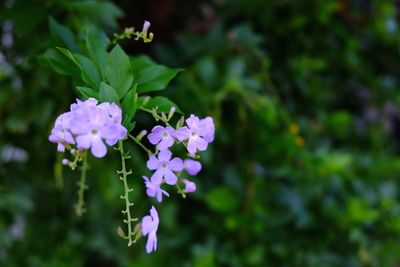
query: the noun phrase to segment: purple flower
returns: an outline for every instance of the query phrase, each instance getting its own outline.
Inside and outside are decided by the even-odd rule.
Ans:
[[[185,159],[183,165],[184,163],[184,168],[187,172],[189,175],[193,176],[197,175],[200,171],[202,167],[200,162],[190,159]]]
[[[185,187],[184,192],[187,193],[195,192],[196,190],[196,184],[194,182],[184,179],[182,181],[185,185]]]
[[[114,134],[115,135],[109,135],[106,139],[106,143],[111,146],[115,145],[117,142],[125,137],[127,133],[127,129],[126,128],[122,126],[122,111],[119,106],[114,103],[110,103],[106,102],[101,104],[97,107],[102,110],[107,114],[109,118],[107,123],[108,123],[110,127]]]
[[[202,151],[206,150],[209,143],[213,141],[215,128],[214,127],[213,119],[211,117],[207,117],[201,121],[199,118],[192,114],[186,121],[187,126],[179,128],[176,132],[176,138],[180,141],[188,140],[187,147],[190,154],[196,154],[197,150]]]
[[[147,168],[150,170],[156,170],[154,174],[153,174],[151,178],[151,182],[155,184],[161,184],[163,177],[167,184],[172,185],[176,184],[177,180],[177,176],[173,172],[179,172],[183,170],[183,162],[180,158],[176,157],[171,160],[172,155],[171,151],[167,150],[159,151],[158,158],[153,154],[147,162]]]
[[[111,146],[115,144],[126,136],[127,132],[126,128],[122,126],[122,110],[115,104],[111,104],[106,102],[98,105],[98,101],[94,98],[90,98],[84,102],[79,100],[70,107],[71,111],[60,115],[57,119],[54,127],[49,138],[50,142],[58,143],[58,150],[62,152],[65,150],[64,144],[76,144],[78,149],[91,149],[92,154],[96,157],[104,157],[107,152],[106,144]]]
[[[76,135],[77,149],[91,149],[92,154],[96,157],[100,158],[105,156],[107,152],[107,148],[103,140],[105,138],[108,144],[115,144],[114,141],[118,140],[119,134],[117,130],[117,126],[113,124],[107,124],[108,115],[100,110],[96,109],[87,113],[85,117],[76,118],[75,123],[71,127],[71,132]]]
[[[157,237],[156,233],[158,228],[159,223],[159,219],[158,214],[153,205],[150,211],[150,215],[145,216],[142,220],[141,225],[141,229],[143,237],[144,236],[148,235],[148,239],[146,245],[146,251],[148,254],[156,250],[157,248]]]
[[[86,111],[85,108],[94,108],[98,104],[98,100],[93,98],[90,98],[85,101],[81,101],[78,99],[76,99],[77,103],[75,103],[71,104],[70,109],[71,111],[76,113],[78,112],[82,113]]]
[[[147,189],[146,192],[149,197],[156,197],[156,198],[158,202],[162,202],[162,196],[163,194],[168,197],[169,197],[169,195],[167,191],[161,189],[160,184],[156,184],[152,182],[145,176],[143,176],[144,181],[145,179],[145,184]]]
[[[215,129],[214,122],[212,117],[209,116],[201,120],[200,121],[201,129],[203,129],[202,134],[203,138],[209,143],[211,143],[214,139]]]
[[[61,152],[65,152],[65,148],[64,144],[66,143],[71,144],[75,144],[75,141],[70,131],[69,130],[69,125],[72,118],[73,117],[71,112],[67,112],[62,114],[61,114],[56,120],[54,128],[53,128],[49,137],[49,141],[54,143],[58,143],[57,151]]]
[[[148,136],[148,140],[154,145],[158,144],[157,146],[159,150],[165,150],[172,146],[174,143],[174,139],[175,131],[172,127],[168,126],[164,128],[165,127],[159,126],[155,126],[152,130],[150,134]]]

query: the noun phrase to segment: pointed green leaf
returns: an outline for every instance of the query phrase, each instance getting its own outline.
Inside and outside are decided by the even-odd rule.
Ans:
[[[131,119],[133,118],[136,111],[136,102],[137,96],[136,91],[136,87],[135,87],[128,91],[128,92],[123,99],[121,106],[122,108],[123,114],[127,116],[130,120]]]
[[[96,67],[92,61],[88,58],[82,55],[77,54],[73,54],[67,49],[59,47],[56,48],[65,56],[72,61],[72,62],[80,71],[80,76],[82,80],[83,81],[89,85],[94,88],[98,88],[100,83],[100,76],[98,71]]]
[[[131,57],[131,61],[132,69],[135,74],[141,70],[142,69],[149,66],[156,65],[157,65],[151,58],[145,55],[139,55],[141,56]]]
[[[175,77],[178,72],[182,71],[182,69],[173,68],[169,68],[165,66],[157,64],[147,57],[143,56],[138,57],[134,58],[131,60],[135,75],[135,82],[138,86],[137,92],[140,93],[155,91],[159,91],[165,89],[168,85],[171,80]]]
[[[74,54],[74,57],[78,63],[81,69],[81,76],[82,80],[94,88],[98,88],[101,81],[100,79],[100,75],[97,69],[92,60],[82,55]]]
[[[48,49],[45,53],[40,56],[39,57],[39,61],[49,66],[55,71],[60,74],[78,77],[80,76],[80,70],[75,64],[71,64],[71,60],[64,55],[60,52],[54,49]]]
[[[86,98],[92,98],[90,97],[98,99],[99,97],[99,93],[90,88],[86,87],[82,87],[78,86],[77,89],[82,95],[83,96]]]
[[[107,54],[107,47],[109,43],[109,39],[108,39],[106,34],[103,32],[94,27],[88,30],[85,37],[85,41],[86,47],[90,56],[94,62],[98,69],[102,77],[105,77],[104,70]]]
[[[68,49],[60,47],[56,47],[57,50],[62,54],[69,59],[78,67],[79,67],[79,63],[78,62],[75,58],[71,51]]]
[[[133,74],[131,64],[129,58],[119,45],[116,45],[113,49],[108,56],[106,60],[105,70],[105,74],[106,78],[110,85],[114,87],[119,97],[121,99],[130,88],[131,88],[133,80]]]
[[[128,133],[132,131],[134,128],[136,124],[135,120],[133,123],[128,117],[124,117],[126,118],[123,121],[123,126],[127,129]]]
[[[119,104],[119,99],[117,94],[114,88],[107,84],[103,82],[102,81],[100,85],[99,100],[102,102],[112,102],[117,104],[118,106]]]
[[[123,123],[124,127],[126,127],[130,132],[133,128],[135,124],[132,124],[132,120],[135,114],[137,106],[136,101],[137,103],[136,85],[131,89],[130,89],[123,99],[121,106],[123,113],[124,118]]]
[[[60,46],[67,47],[71,50],[78,53],[79,49],[75,39],[73,32],[66,27],[60,24],[55,20],[51,17],[49,20],[49,25],[52,35],[55,40],[56,44]]]

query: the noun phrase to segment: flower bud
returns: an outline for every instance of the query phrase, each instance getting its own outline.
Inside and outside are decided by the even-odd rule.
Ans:
[[[176,110],[175,106],[172,106],[169,112],[168,116],[168,120],[170,120],[174,114]]]
[[[151,25],[151,23],[149,21],[145,20],[143,25],[142,32],[144,35],[145,37],[147,34],[148,30]]]
[[[195,183],[185,179],[182,180],[182,181],[185,185],[185,187],[184,192],[188,193],[195,192],[196,190],[196,185]]]

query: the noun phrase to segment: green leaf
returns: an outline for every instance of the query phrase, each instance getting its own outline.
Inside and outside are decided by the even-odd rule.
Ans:
[[[102,77],[105,77],[104,70],[107,54],[107,48],[109,41],[105,33],[101,31],[100,32],[97,28],[93,27],[88,30],[86,34],[85,40],[85,44],[87,49],[90,56],[93,60],[99,71]]]
[[[118,106],[119,104],[119,99],[117,93],[115,89],[109,85],[103,82],[101,82],[100,87],[99,100],[102,102],[112,102],[117,104]]]
[[[129,89],[131,88],[133,80],[133,74],[131,64],[129,58],[119,45],[116,45],[113,49],[108,56],[106,60],[105,73],[106,78],[111,85],[115,88],[119,98],[122,98]]]
[[[98,71],[93,61],[86,57],[82,55],[74,54],[74,57],[78,63],[80,68],[81,68],[81,77],[83,81],[90,85],[94,88],[98,88],[101,81],[99,72]]]
[[[127,116],[130,119],[132,119],[136,111],[136,102],[137,98],[136,89],[136,85],[135,87],[128,91],[128,92],[123,99],[121,107],[122,107],[123,114]]]
[[[206,202],[210,208],[216,211],[221,212],[230,212],[235,210],[239,208],[240,202],[238,197],[236,193],[235,193],[230,189],[226,187],[217,187],[212,190],[208,192],[205,198]]]
[[[57,50],[66,57],[70,60],[78,67],[79,67],[79,63],[78,62],[75,58],[71,51],[68,49],[60,47],[56,47]]]
[[[75,37],[72,31],[71,31],[66,27],[60,24],[55,20],[51,17],[50,17],[49,21],[49,25],[52,35],[55,40],[56,44],[60,46],[65,46],[71,50],[75,52],[78,52],[79,50],[78,46],[76,42]]]
[[[132,131],[134,128],[136,124],[135,120],[133,123],[128,117],[124,117],[126,118],[123,121],[123,126],[127,129],[128,133]]]
[[[173,68],[169,68],[165,66],[157,64],[147,57],[143,56],[138,57],[134,58],[131,60],[135,75],[135,81],[138,86],[137,92],[140,93],[155,91],[159,91],[165,89],[171,80],[175,77],[178,72],[182,71],[182,69]]]
[[[101,80],[100,81],[100,76],[98,71],[96,67],[92,61],[88,58],[82,55],[76,54],[72,54],[68,49],[57,47],[58,50],[65,56],[73,62],[80,71],[80,76],[82,80],[83,81],[89,85],[94,88],[98,88]]]
[[[174,106],[176,108],[176,112],[182,113],[181,112],[179,108],[178,108],[176,104],[167,98],[165,97],[157,96],[159,97],[150,98],[147,103],[143,105],[145,98],[148,98],[148,96],[143,96],[145,97],[141,97],[138,99],[138,103],[137,105],[144,108],[149,109],[157,108],[157,113],[159,113],[163,112],[167,114],[171,109]]]
[[[141,55],[136,57],[131,57],[131,61],[132,69],[135,74],[141,70],[142,69],[149,66],[156,65],[156,63],[149,57],[145,55]]]
[[[75,64],[71,64],[71,60],[65,57],[61,52],[54,49],[48,49],[45,53],[38,57],[39,61],[49,66],[55,71],[60,74],[78,77],[80,76],[80,71]]]
[[[135,123],[131,123],[136,111],[137,103],[136,85],[131,89],[130,89],[123,99],[121,106],[123,113],[124,118],[123,122],[124,128],[125,126],[128,130],[129,133],[133,128]]]
[[[82,95],[83,96],[86,98],[90,98],[92,97],[98,99],[99,97],[99,93],[90,88],[86,87],[82,87],[78,86],[77,89]]]

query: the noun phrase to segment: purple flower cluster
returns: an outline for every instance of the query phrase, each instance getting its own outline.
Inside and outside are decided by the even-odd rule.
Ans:
[[[64,152],[66,147],[76,146],[77,150],[83,150],[90,149],[93,155],[98,158],[102,158],[106,155],[107,151],[106,145],[112,146],[125,137],[127,133],[127,129],[122,126],[122,112],[119,106],[113,103],[106,102],[99,104],[97,100],[92,97],[83,102],[77,99],[77,103],[72,104],[69,111],[60,115],[57,119],[49,137],[49,141],[59,144],[57,148],[59,152]]]
[[[176,142],[180,142],[184,144],[190,156],[194,157],[198,151],[205,151],[209,143],[213,142],[215,129],[213,120],[210,116],[200,120],[196,115],[191,115],[186,121],[186,125],[175,130],[170,126],[155,126],[147,137],[150,143],[157,146],[157,155],[151,155],[147,163],[147,169],[154,171],[150,179],[144,175],[143,177],[146,188],[146,192],[149,197],[153,197],[161,203],[163,195],[169,197],[169,193],[161,188],[164,183],[168,185],[175,185],[180,182],[184,185],[184,189],[179,193],[188,193],[196,191],[196,183],[180,177],[184,170],[188,175],[193,176],[198,174],[202,168],[201,162],[189,158],[184,160],[178,157],[173,157],[172,153],[170,149]],[[152,216],[145,216],[142,221],[142,236],[149,235],[146,247],[147,254],[156,250],[157,242],[156,232],[158,227],[159,221],[156,209],[152,207],[150,212]]]

